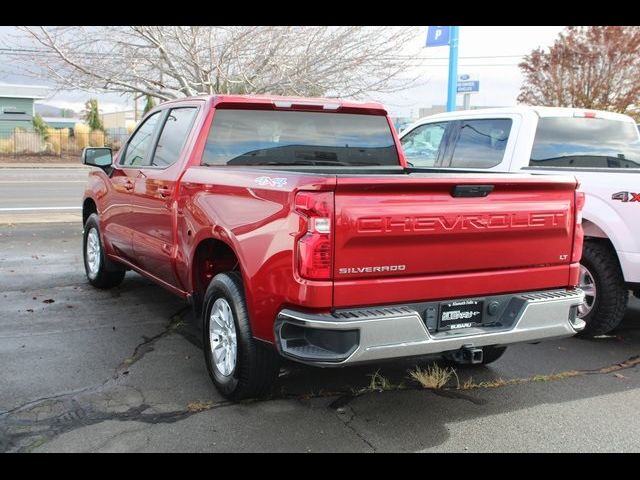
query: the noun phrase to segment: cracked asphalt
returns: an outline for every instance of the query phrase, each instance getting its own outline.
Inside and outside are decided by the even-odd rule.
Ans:
[[[424,358],[335,370],[318,369],[286,363],[270,399],[233,404],[225,401],[210,384],[202,356],[200,336],[188,305],[131,271],[121,286],[108,292],[94,289],[85,281],[81,257],[81,224],[72,222],[0,225],[0,452],[182,452],[313,452],[554,451],[640,451],[640,360],[640,301],[634,298],[623,325],[609,337],[593,340],[574,338],[532,345],[513,346],[492,366],[456,369],[460,385],[470,378],[476,383],[504,379],[530,379],[523,383],[494,388],[458,389],[455,379],[442,391],[424,390],[407,377],[409,368],[430,366],[434,359]],[[386,392],[366,388],[377,371],[398,388]],[[576,370],[580,374],[555,381],[540,376]]]

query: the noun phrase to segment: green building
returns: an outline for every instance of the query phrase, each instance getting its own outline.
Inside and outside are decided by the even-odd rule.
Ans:
[[[29,131],[33,129],[32,122],[35,112],[34,101],[47,97],[50,93],[50,88],[41,86],[0,84],[0,138],[10,137],[17,127]]]

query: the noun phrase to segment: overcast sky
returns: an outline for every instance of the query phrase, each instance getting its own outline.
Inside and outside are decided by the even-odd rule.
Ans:
[[[460,26],[458,73],[476,76],[480,81],[480,93],[472,95],[471,104],[481,106],[506,106],[515,104],[522,78],[517,65],[525,54],[538,47],[548,47],[564,27],[558,26]],[[448,47],[421,48],[425,43],[427,28],[425,25],[403,54],[408,51],[428,59],[423,67],[416,72],[420,78],[419,84],[402,92],[383,95],[372,95],[372,99],[384,102],[392,115],[403,116],[417,116],[419,108],[446,104],[446,95]],[[25,78],[16,73],[8,58],[0,53],[0,82],[48,85],[47,79]],[[45,101],[49,104],[81,111],[89,94],[82,92],[60,92]],[[97,95],[101,109],[106,112],[133,108],[131,99],[117,95]],[[11,27],[0,27],[0,46],[4,37],[11,35]],[[462,105],[462,96],[458,95],[458,103]],[[494,58],[464,58],[481,56]]]

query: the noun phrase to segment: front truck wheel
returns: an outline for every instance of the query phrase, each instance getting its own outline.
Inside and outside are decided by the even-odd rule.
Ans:
[[[125,268],[120,265],[115,263],[107,258],[105,252],[101,239],[98,214],[93,213],[88,218],[84,226],[83,239],[83,256],[86,275],[89,281],[94,287],[102,289],[108,289],[117,286],[123,281],[125,274]]]
[[[605,334],[616,328],[622,322],[627,306],[629,293],[616,254],[609,243],[601,240],[589,240],[585,242],[582,256],[579,286],[585,293],[585,301],[578,309],[578,316],[587,324],[582,332],[577,335],[592,336]]]
[[[229,272],[216,275],[208,286],[204,299],[203,318],[203,339],[205,360],[209,375],[219,392],[228,399],[236,401],[249,398],[261,397],[269,393],[279,371],[279,356],[275,350],[253,338],[250,325],[241,275],[237,272]]]

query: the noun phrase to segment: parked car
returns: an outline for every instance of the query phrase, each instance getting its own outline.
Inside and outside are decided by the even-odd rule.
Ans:
[[[439,114],[420,119],[400,135],[409,164],[456,171],[563,173],[575,175],[586,195],[583,222],[585,243],[579,284],[586,294],[584,303],[579,310],[579,315],[588,324],[582,334],[598,335],[610,332],[623,320],[630,289],[640,296],[640,172],[640,137],[634,121],[630,116],[600,111],[568,108],[512,107],[506,108],[462,111]]]
[[[577,286],[582,238],[580,211],[583,198],[573,177],[474,173],[445,174],[409,172],[390,118],[380,104],[277,97],[213,96],[165,102],[149,112],[114,159],[109,149],[89,148],[84,151],[84,163],[98,167],[90,173],[83,204],[85,269],[89,282],[100,289],[120,285],[127,269],[134,270],[192,303],[202,326],[205,360],[211,379],[223,395],[234,400],[266,394],[277,375],[281,357],[318,366],[338,366],[418,355],[443,354],[458,363],[490,363],[500,357],[508,344],[571,336],[585,327],[576,314],[584,296]]]

